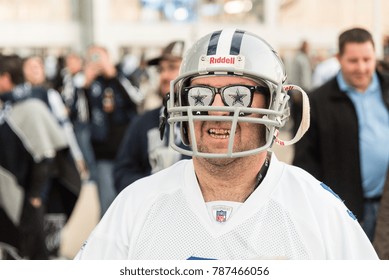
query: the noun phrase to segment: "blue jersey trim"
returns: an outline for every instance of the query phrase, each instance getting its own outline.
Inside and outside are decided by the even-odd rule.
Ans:
[[[322,182],[320,184],[324,189],[328,191],[332,194],[338,199],[341,201],[342,201],[340,197],[328,186]]]
[[[340,195],[338,195],[328,186],[322,182],[320,184],[323,188],[324,189],[328,191],[332,194],[343,203],[343,202],[339,196]],[[348,215],[354,220],[357,220],[356,216],[348,209],[347,210]]]
[[[215,260],[217,259],[209,258],[198,257],[194,256],[190,256],[190,257],[186,259],[188,260]]]

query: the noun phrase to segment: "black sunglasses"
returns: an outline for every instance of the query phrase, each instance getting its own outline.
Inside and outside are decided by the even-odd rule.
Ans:
[[[182,93],[182,99],[185,106],[211,106],[214,100],[216,94],[220,94],[222,100],[224,105],[232,107],[250,107],[252,103],[254,93],[264,94],[267,97],[271,96],[268,88],[264,86],[255,86],[235,84],[236,85],[229,85],[222,87],[218,88],[206,85],[196,85],[183,88]]]

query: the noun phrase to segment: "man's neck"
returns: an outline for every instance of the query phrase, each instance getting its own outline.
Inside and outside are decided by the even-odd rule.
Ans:
[[[223,159],[215,159],[195,158],[193,159],[195,170],[204,199],[205,202],[220,200],[242,202],[244,202],[256,188],[257,177],[258,173],[266,159],[267,153],[264,152],[260,154],[247,157]]]

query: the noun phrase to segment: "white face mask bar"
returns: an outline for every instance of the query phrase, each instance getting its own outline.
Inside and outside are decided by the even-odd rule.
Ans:
[[[186,138],[186,146],[191,142],[190,148],[179,146],[174,143],[170,143],[171,147],[175,150],[185,155],[214,158],[239,157],[258,153],[268,149],[272,146],[273,141],[280,145],[284,146],[293,144],[299,140],[307,130],[309,126],[309,103],[307,95],[300,87],[292,85],[285,85],[279,84],[276,88],[277,93],[274,92],[272,103],[270,109],[245,107],[236,107],[222,106],[218,107],[212,106],[182,106],[178,99],[179,94],[171,96],[167,101],[166,117],[168,122],[173,129],[176,129],[174,124],[181,124],[183,138]],[[196,140],[194,134],[194,121],[225,121],[231,123],[230,141],[226,153],[215,154],[198,152]],[[237,152],[233,150],[233,140],[237,122],[242,122],[258,124],[264,124],[267,128],[266,145],[246,151]],[[284,126],[289,117],[288,101],[290,97],[287,93],[288,90],[297,90],[303,95],[303,117],[299,128],[293,140],[287,141],[278,138],[278,130]],[[222,116],[216,117],[201,113],[210,111],[229,112],[229,116]],[[264,117],[250,117],[251,114],[259,114]],[[171,83],[171,92],[173,92],[175,80]],[[172,129],[169,133],[173,134]]]
[[[225,112],[232,113],[232,115],[226,116],[213,116],[200,114],[196,115],[197,110],[192,107],[185,106],[187,107],[176,108],[172,108],[169,110],[170,116],[168,120],[169,125],[175,129],[174,123],[187,123],[186,132],[189,139],[191,149],[180,147],[170,141],[170,146],[175,150],[183,154],[190,156],[213,158],[229,158],[246,156],[259,153],[270,148],[272,143],[271,141],[267,141],[265,145],[257,148],[238,152],[233,150],[234,146],[233,146],[236,128],[239,123],[244,123],[261,124],[271,129],[269,132],[272,136],[276,134],[275,126],[280,123],[276,120],[265,117],[260,118],[247,116],[241,117],[242,113],[245,115],[257,114],[270,115],[274,116],[274,112],[268,109],[250,108],[237,107],[217,106],[202,106],[201,111],[208,112],[214,111],[217,112]],[[230,123],[230,136],[227,151],[224,153],[206,153],[198,150],[196,141],[194,125],[195,121],[213,121],[226,122]],[[170,129],[170,139],[174,134],[173,129]]]

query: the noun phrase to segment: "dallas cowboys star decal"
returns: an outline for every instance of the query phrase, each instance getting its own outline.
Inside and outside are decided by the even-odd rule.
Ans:
[[[246,94],[241,94],[238,88],[236,91],[236,94],[230,94],[229,96],[234,99],[232,105],[234,105],[238,103],[242,105],[243,107],[244,105],[244,103],[242,99],[248,95]]]
[[[197,93],[197,95],[192,95],[191,98],[193,98],[195,102],[194,106],[195,104],[195,106],[199,105],[199,104],[203,106],[205,105],[203,101],[207,96],[206,95],[202,95],[200,94],[200,90],[198,90]]]

